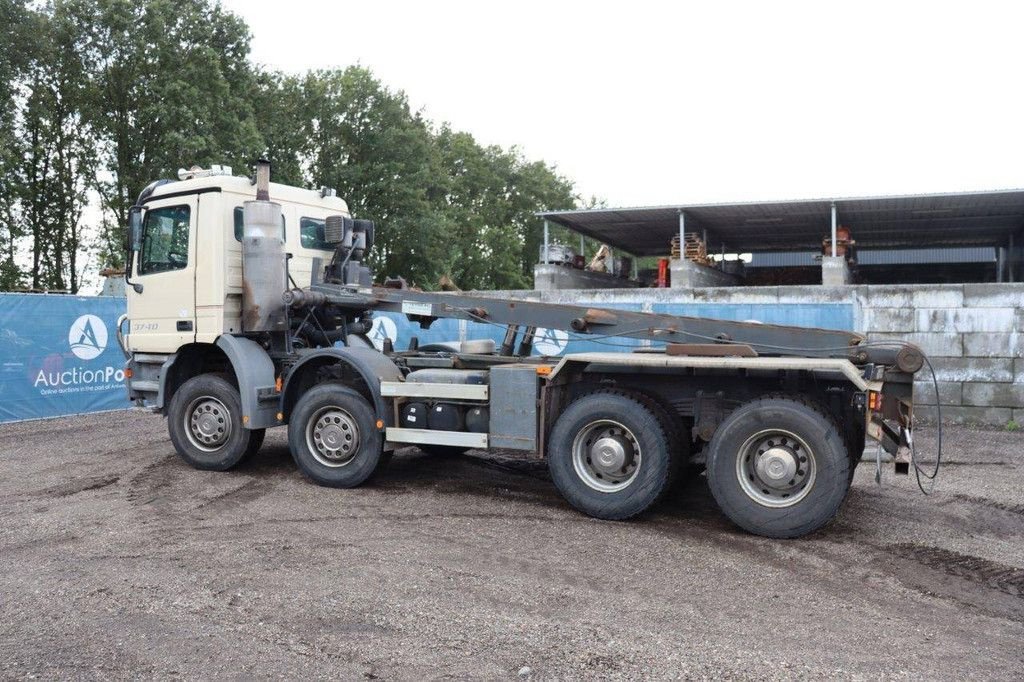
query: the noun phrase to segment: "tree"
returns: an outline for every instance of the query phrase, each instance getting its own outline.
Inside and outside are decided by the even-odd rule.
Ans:
[[[212,0],[53,0],[49,3],[0,0],[0,115],[0,289],[22,286],[28,277],[35,288],[79,290],[83,255],[91,249],[105,265],[121,265],[128,210],[142,189],[153,180],[175,176],[180,166],[226,163],[243,172],[257,157],[266,156],[274,163],[274,180],[288,184],[335,187],[357,217],[375,219],[379,228],[370,261],[380,275],[400,275],[425,288],[436,288],[440,275],[449,274],[464,288],[527,287],[541,238],[537,209],[571,207],[575,201],[571,184],[544,163],[527,161],[518,150],[479,145],[470,134],[434,126],[422,113],[411,110],[404,92],[386,87],[361,66],[294,76],[258,69],[248,61],[250,35],[245,23]],[[101,222],[87,230],[82,217],[89,202],[99,203]],[[19,260],[29,244],[28,268]]]
[[[546,164],[527,162],[517,149],[504,150],[496,146],[481,147],[468,133],[454,131],[444,124],[438,132],[437,141],[449,180],[444,208],[454,226],[446,262],[453,279],[464,289],[507,289],[528,288],[532,283],[532,269],[539,252],[541,221],[534,215],[539,209],[572,207],[576,200],[570,183],[559,176]]]
[[[296,186],[308,185],[308,179],[304,169],[307,127],[304,120],[303,83],[301,78],[276,72],[260,71],[255,74],[250,98],[253,110],[257,112],[255,123],[263,144],[263,152],[273,165],[272,171],[275,182]]]
[[[17,127],[22,78],[32,53],[30,37],[34,32],[34,16],[26,9],[26,0],[0,0],[0,290],[9,290],[23,285],[23,275],[16,258],[17,240],[23,235],[19,223],[19,189],[18,174],[23,146]]]
[[[305,125],[311,174],[314,184],[333,187],[347,200],[354,215],[376,219],[378,227],[372,261],[381,275],[401,275],[427,288],[434,287],[441,272],[440,265],[446,245],[444,216],[433,209],[432,200],[443,193],[444,174],[427,123],[420,115],[411,113],[404,93],[387,90],[365,67],[350,67],[342,71],[320,71],[309,74],[304,82],[305,104]]]
[[[94,149],[97,142],[90,125],[83,118],[82,109],[88,95],[88,78],[78,50],[76,28],[62,12],[37,17],[46,39],[39,44],[28,69],[28,94],[23,116],[24,144],[21,173],[23,222],[32,238],[31,282],[33,288],[78,291],[80,270],[78,258],[82,242],[81,216],[87,203],[87,193],[95,174]]]
[[[80,26],[86,60],[95,75],[92,103],[88,115],[102,136],[101,152],[111,179],[97,184],[108,216],[103,232],[102,251],[107,262],[120,263],[128,210],[144,186],[156,178],[173,177],[180,165],[226,163],[243,169],[264,150],[252,112],[253,72],[248,60],[250,33],[242,20],[207,0],[72,0],[57,7],[71,14]]]
[[[572,183],[556,173],[554,169],[545,163],[540,161],[528,162],[523,159],[515,175],[515,191],[511,194],[509,202],[514,221],[523,226],[524,246],[520,263],[520,270],[525,280],[532,283],[533,266],[538,260],[543,239],[543,222],[534,215],[538,210],[565,210],[575,208],[578,198],[573,191]],[[568,238],[568,231],[564,229],[564,237]]]
[[[374,264],[382,275],[402,275],[424,288],[436,288],[440,275],[449,274],[461,288],[516,288],[530,285],[537,249],[527,253],[540,228],[534,213],[544,207],[571,207],[575,201],[571,185],[543,163],[528,163],[517,150],[506,151],[494,146],[483,148],[467,133],[454,131],[445,124],[437,132],[421,114],[410,111],[405,93],[388,90],[364,67],[351,67],[342,71],[321,71],[310,74],[303,83],[307,153],[314,184],[336,187],[356,215],[376,219],[379,225]]]

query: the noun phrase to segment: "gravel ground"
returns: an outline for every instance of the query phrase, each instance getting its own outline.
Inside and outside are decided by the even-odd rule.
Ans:
[[[194,472],[174,455],[161,417],[132,412],[0,426],[0,677],[124,677],[507,678],[963,678],[1019,679],[1024,668],[1024,435],[967,429],[947,430],[947,464],[932,498],[917,494],[913,481],[888,472],[876,487],[872,465],[861,465],[839,521],[808,539],[778,542],[743,534],[723,519],[699,476],[654,513],[631,523],[600,522],[575,513],[556,495],[542,462],[478,455],[439,460],[411,448],[400,451],[373,485],[344,492],[317,487],[301,477],[288,455],[283,432],[273,432],[258,456],[231,473]],[[921,450],[934,448],[934,431],[918,434]]]

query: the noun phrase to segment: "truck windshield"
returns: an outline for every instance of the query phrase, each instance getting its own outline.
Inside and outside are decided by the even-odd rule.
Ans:
[[[315,249],[333,251],[333,246],[324,240],[325,234],[324,230],[325,226],[325,220],[316,218],[302,217],[300,220],[300,242],[302,247],[310,249]]]
[[[139,263],[139,275],[184,269],[188,263],[190,210],[188,206],[158,207],[150,210],[146,214],[142,247]]]

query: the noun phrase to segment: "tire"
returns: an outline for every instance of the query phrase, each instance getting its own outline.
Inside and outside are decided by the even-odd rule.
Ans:
[[[678,416],[670,413],[669,409],[652,397],[642,393],[636,393],[630,392],[630,396],[645,405],[661,422],[671,453],[670,481],[666,492],[669,494],[673,491],[682,489],[691,477],[691,473],[689,465],[692,447],[689,432]]]
[[[418,444],[420,450],[428,454],[438,457],[455,457],[463,454],[470,449],[466,447],[431,444]]]
[[[238,390],[221,375],[205,374],[188,379],[175,393],[168,408],[168,428],[170,437],[179,456],[196,469],[224,471],[236,466],[249,452],[255,432],[242,428],[242,410]]]
[[[258,453],[265,439],[266,429],[257,429],[253,430],[250,430],[250,441],[243,459],[246,459]]]
[[[377,418],[369,402],[355,391],[336,382],[314,386],[300,398],[291,415],[288,432],[289,448],[296,463],[305,475],[320,485],[339,488],[355,487],[369,479],[384,463],[383,449],[384,435],[376,426]]]
[[[720,508],[731,521],[748,532],[772,538],[797,538],[816,531],[834,519],[849,489],[851,462],[840,430],[825,410],[808,401],[793,397],[771,396],[752,401],[736,409],[719,426],[708,447],[707,476],[710,489]]]
[[[599,391],[579,397],[558,417],[549,439],[547,458],[552,479],[562,495],[573,507],[593,517],[611,520],[624,520],[642,514],[660,499],[671,483],[675,463],[662,420],[644,399],[619,391]],[[601,453],[595,448],[602,440],[607,446]],[[606,457],[604,462],[595,461],[600,453]]]

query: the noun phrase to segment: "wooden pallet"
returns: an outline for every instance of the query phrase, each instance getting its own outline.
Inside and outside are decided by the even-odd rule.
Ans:
[[[673,237],[670,244],[670,254],[672,259],[679,259],[682,257],[693,262],[703,265],[711,265],[712,259],[708,256],[705,242],[695,234],[686,234],[685,243],[680,250],[680,242],[678,234]]]

